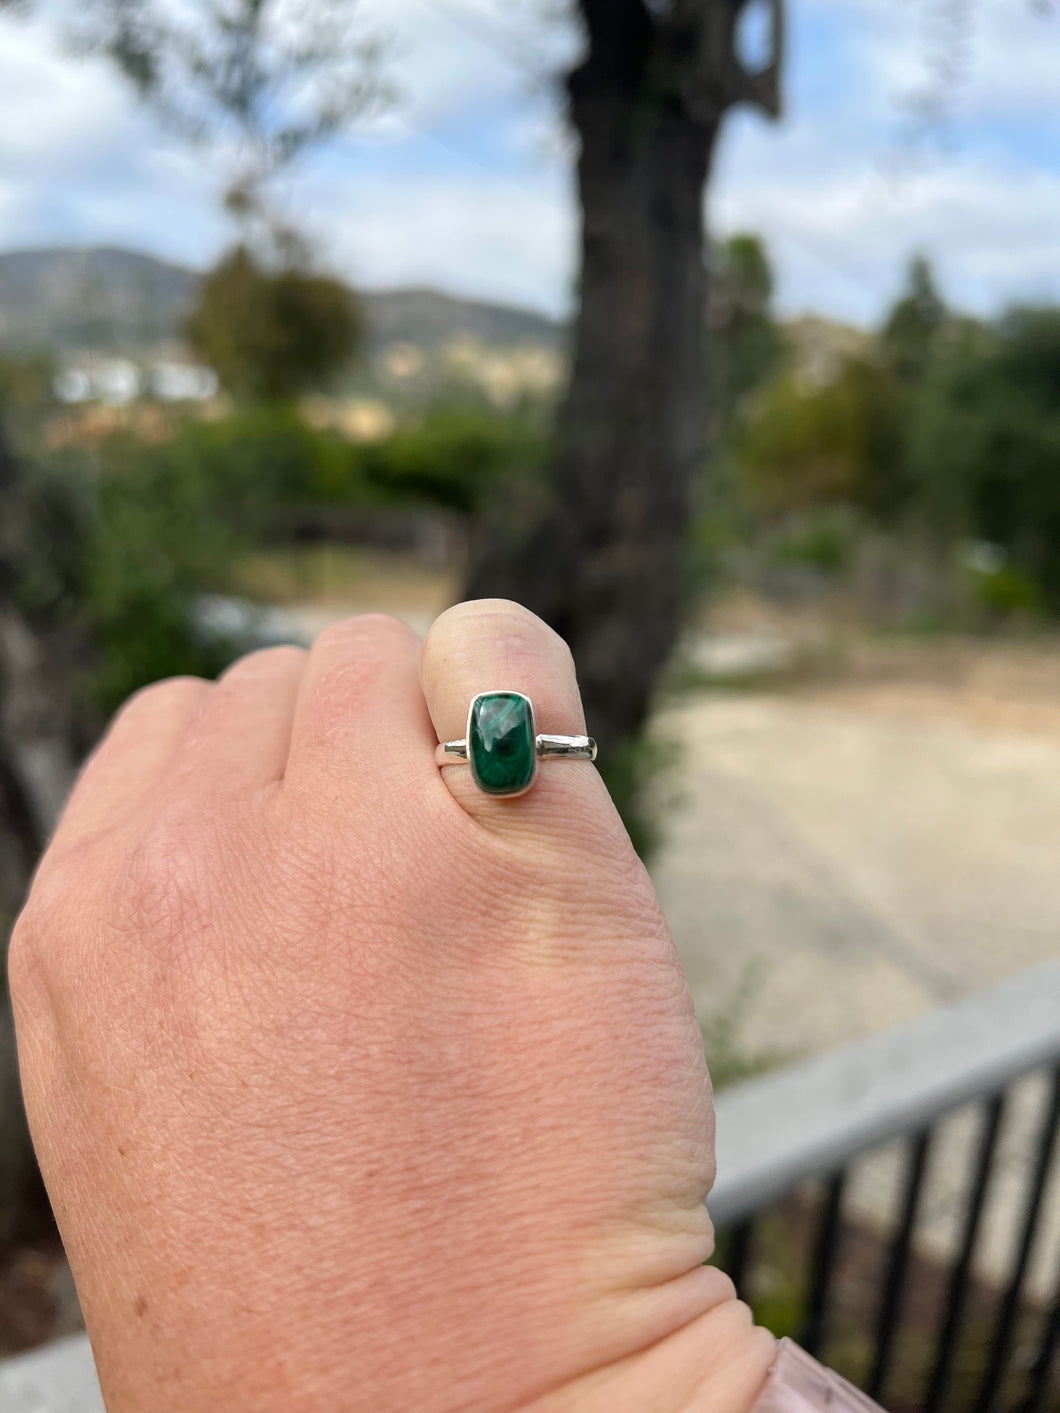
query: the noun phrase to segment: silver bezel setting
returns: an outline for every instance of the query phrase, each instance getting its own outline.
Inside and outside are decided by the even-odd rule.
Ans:
[[[464,738],[468,764],[476,787],[482,794],[496,800],[514,800],[526,794],[535,784],[540,766],[540,753],[535,710],[531,698],[520,692],[507,688],[500,688],[478,692],[470,701]],[[477,772],[471,748],[472,722],[476,706],[481,700],[498,696],[518,698],[525,702],[529,710],[533,766],[531,777],[527,784],[518,791],[501,793],[483,788]]]

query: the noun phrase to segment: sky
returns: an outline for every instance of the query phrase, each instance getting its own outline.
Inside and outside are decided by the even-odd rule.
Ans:
[[[988,316],[1012,302],[1060,299],[1060,8],[1044,0],[788,0],[790,36],[783,121],[776,125],[752,110],[738,110],[726,121],[707,201],[712,232],[760,231],[770,245],[782,314],[814,313],[871,326],[896,295],[910,254],[921,251],[934,258],[943,292],[954,305]],[[388,42],[387,75],[396,97],[387,113],[352,128],[289,177],[283,196],[339,274],[363,288],[423,285],[565,315],[572,305],[577,259],[577,217],[573,181],[574,152],[553,76],[579,52],[577,32],[540,19],[545,0],[359,0],[360,23]],[[101,244],[127,246],[198,267],[206,267],[233,237],[217,201],[227,172],[219,152],[190,147],[166,132],[104,60],[76,58],[59,41],[55,17],[26,19],[0,13],[0,249]],[[961,62],[945,85],[946,113],[926,127],[916,121],[917,96],[941,91],[935,75],[941,55]],[[958,47],[946,25],[960,24]]]

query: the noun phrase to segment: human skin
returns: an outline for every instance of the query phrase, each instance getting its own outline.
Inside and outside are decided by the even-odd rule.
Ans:
[[[483,689],[516,689],[533,698],[540,732],[584,730],[572,661],[560,638],[515,604],[487,600],[448,611],[421,645],[409,629],[384,617],[354,618],[324,633],[309,653],[277,648],[241,660],[216,685],[184,678],[152,686],[125,706],[76,787],[14,934],[9,961],[23,1083],[33,1136],[78,1286],[109,1413],[517,1413],[747,1413],[761,1389],[774,1347],[708,1260],[714,1238],[704,1203],[714,1176],[712,1097],[690,998],[660,907],[598,775],[590,764],[546,764],[526,797],[501,801],[478,794],[466,768],[436,768],[435,742],[464,735],[468,700]]]

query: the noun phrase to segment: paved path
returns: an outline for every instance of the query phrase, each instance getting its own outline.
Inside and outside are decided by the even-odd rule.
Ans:
[[[780,696],[703,694],[668,712],[658,727],[681,748],[678,775],[683,796],[653,870],[702,1014],[726,1005],[746,981],[749,1041],[808,1053],[866,1034],[1024,970],[1060,952],[1060,738],[974,729],[944,717],[893,715]]]

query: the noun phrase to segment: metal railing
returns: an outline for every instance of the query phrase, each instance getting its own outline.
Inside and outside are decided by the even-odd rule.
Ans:
[[[1051,1217],[1060,1216],[1056,1154],[1060,1113],[1060,962],[891,1031],[725,1091],[717,1102],[718,1179],[709,1205],[721,1238],[722,1261],[754,1304],[770,1217],[811,1183],[820,1193],[788,1217],[802,1221],[808,1241],[793,1328],[787,1331],[828,1362],[834,1356],[838,1277],[853,1226],[873,1234],[872,1308],[858,1310],[861,1367],[841,1370],[887,1407],[901,1375],[907,1381],[908,1314],[925,1237],[925,1195],[940,1176],[957,1179],[955,1231],[931,1256],[941,1291],[931,1328],[914,1331],[930,1352],[915,1394],[893,1407],[902,1413],[1060,1413],[1060,1392],[1053,1371],[1060,1340],[1060,1230],[1044,1297],[1027,1298],[1028,1275]],[[82,1337],[0,1365],[0,1409],[12,1413],[103,1413],[88,1341]],[[984,1279],[977,1271],[992,1189],[997,1188],[1006,1128],[1022,1085],[1038,1074],[1041,1101],[1023,1136],[1022,1172],[1013,1192],[1012,1240]],[[988,1330],[980,1322],[974,1388],[954,1391],[956,1362],[967,1333],[970,1296],[984,1286],[990,1295]],[[858,1197],[858,1169],[897,1144],[900,1154],[893,1204],[866,1203]],[[943,1141],[950,1116],[972,1108],[976,1121],[956,1161]],[[1034,1330],[1029,1355],[1020,1367],[1013,1350],[1029,1315]]]
[[[710,1205],[719,1234],[720,1260],[753,1305],[765,1225],[785,1201],[789,1229],[803,1219],[809,1235],[789,1333],[826,1362],[830,1356],[844,1241],[856,1226],[873,1269],[860,1277],[871,1298],[854,1302],[862,1329],[853,1366],[842,1371],[885,1406],[901,1375],[901,1408],[920,1413],[1058,1413],[1060,1390],[1054,1377],[1060,1322],[1060,1251],[1054,1252],[1051,1291],[1028,1295],[1028,1273],[1044,1244],[1060,1246],[1060,1238],[1043,1230],[1060,1211],[1056,1157],[1060,1122],[1060,962],[897,1029],[727,1091],[718,1100],[718,1180]],[[980,1247],[1000,1171],[999,1150],[1015,1095],[1037,1074],[1037,1110],[1023,1129],[1018,1173],[1006,1172],[1009,1239],[983,1274]],[[954,1230],[947,1242],[934,1241],[929,1261],[941,1291],[928,1318],[920,1311],[911,1332],[905,1315],[925,1271],[921,1252],[926,1201],[934,1170],[956,1191],[946,1213]],[[860,1166],[901,1148],[892,1204],[851,1202],[851,1186]],[[956,1165],[952,1150],[938,1161],[941,1134],[958,1113],[967,1127],[969,1109],[977,1124]],[[963,1352],[962,1387],[955,1389],[955,1371],[963,1340],[976,1346]],[[969,1331],[968,1312],[973,1292],[982,1310]],[[811,1203],[805,1193],[809,1179],[819,1191]],[[796,1238],[782,1228],[779,1240],[792,1244]],[[777,1246],[776,1222],[765,1241]]]

